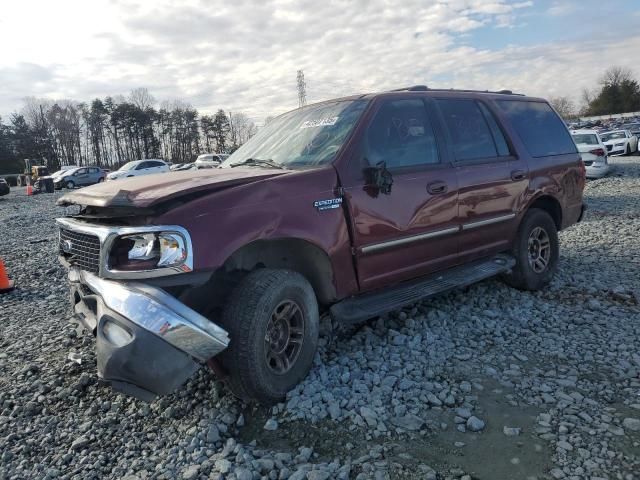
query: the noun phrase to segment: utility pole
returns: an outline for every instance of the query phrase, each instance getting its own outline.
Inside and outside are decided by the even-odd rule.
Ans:
[[[297,89],[298,93],[299,107],[302,107],[306,105],[306,84],[303,71],[298,69],[297,74]]]

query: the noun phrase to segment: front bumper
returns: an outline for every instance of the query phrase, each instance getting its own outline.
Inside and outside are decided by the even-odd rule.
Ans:
[[[71,299],[76,320],[96,335],[98,376],[110,382],[113,388],[146,401],[152,401],[156,396],[169,394],[181,385],[205,362],[226,348],[230,344],[227,332],[161,289],[139,282],[122,282],[103,279],[86,271],[73,269],[68,272],[71,288]],[[105,327],[110,323],[114,323],[129,334],[124,340],[114,338]]]

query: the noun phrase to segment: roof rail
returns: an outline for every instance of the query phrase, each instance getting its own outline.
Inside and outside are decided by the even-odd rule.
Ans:
[[[390,90],[391,92],[402,91],[426,91],[431,90],[425,85],[416,85],[408,87],[407,87]]]
[[[510,95],[525,96],[524,94],[514,93],[512,90],[504,89],[496,91],[484,90],[462,89],[458,89],[430,88],[425,85],[417,85],[408,87],[390,90],[391,92],[410,91],[449,91],[454,92],[477,93],[482,93],[497,94]]]

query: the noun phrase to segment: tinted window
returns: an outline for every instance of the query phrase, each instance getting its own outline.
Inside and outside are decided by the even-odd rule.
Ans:
[[[453,144],[454,156],[457,161],[494,157],[498,156],[494,140],[486,121],[477,103],[471,100],[438,99],[438,104],[442,113]]]
[[[150,167],[149,162],[141,162],[136,168],[136,170],[140,170],[145,169]]]
[[[529,153],[534,157],[552,156],[576,152],[576,147],[563,122],[547,103],[541,102],[506,100],[496,102],[511,122],[514,128],[522,140]]]
[[[511,153],[503,133],[496,120],[493,114],[485,105],[479,102],[478,104],[483,113],[488,124],[494,139],[495,145],[499,156],[509,156]]]
[[[148,163],[148,167],[159,167],[163,165],[162,163],[155,161],[149,161],[151,162],[146,162]]]
[[[438,151],[433,130],[428,118],[423,101],[419,99],[389,101],[383,104],[368,128],[366,142],[366,156],[369,164],[374,165],[382,161],[386,162],[387,168],[392,168],[439,163]]]

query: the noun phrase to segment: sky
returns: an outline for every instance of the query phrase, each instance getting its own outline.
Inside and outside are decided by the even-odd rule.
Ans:
[[[26,96],[87,101],[97,97],[127,95],[133,88],[146,87],[159,102],[181,100],[206,113],[223,110],[245,113],[259,124],[265,118],[297,107],[296,71],[304,70],[308,103],[353,94],[424,84],[435,88],[506,89],[542,97],[569,96],[579,103],[582,88],[593,89],[604,71],[613,64],[630,68],[640,79],[640,0],[515,0],[368,0],[264,0],[260,1],[174,0],[0,0],[0,115],[6,119],[11,112],[19,111]]]

